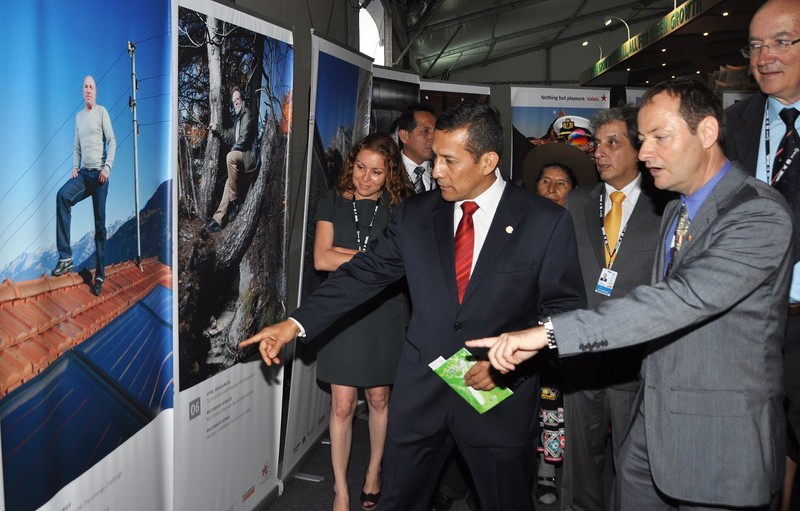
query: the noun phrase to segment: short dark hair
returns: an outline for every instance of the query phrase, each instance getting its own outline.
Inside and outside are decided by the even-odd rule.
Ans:
[[[239,92],[240,96],[242,96],[242,94],[241,90],[239,86],[234,86],[231,88],[230,95],[231,96],[232,96],[234,92]]]
[[[602,125],[603,126],[614,121],[623,121],[626,127],[626,136],[634,148],[638,150],[641,146],[641,142],[638,137],[638,127],[637,120],[638,108],[631,105],[623,104],[618,107],[611,108],[598,111],[592,118],[590,122],[590,127],[595,136]]]
[[[417,126],[417,122],[415,116],[416,112],[427,112],[431,114],[435,117],[436,115],[435,111],[432,106],[422,103],[414,103],[416,104],[409,105],[396,121],[397,127],[398,130],[413,131]]]
[[[444,112],[437,120],[435,128],[440,131],[450,132],[466,128],[467,132],[466,150],[472,154],[476,163],[482,155],[491,152],[497,153],[498,157],[502,159],[504,136],[502,124],[499,112],[487,103],[463,102],[455,105]]]
[[[724,137],[725,127],[724,110],[720,101],[706,85],[696,80],[685,78],[677,78],[662,81],[646,91],[641,100],[641,105],[645,106],[653,101],[655,96],[662,93],[666,93],[679,99],[679,113],[687,124],[692,134],[696,133],[699,123],[705,118],[710,116],[716,119],[719,125],[719,133],[717,141],[720,147],[724,149]]]
[[[546,168],[555,167],[560,169],[564,171],[566,175],[567,175],[573,189],[578,186],[577,178],[572,168],[564,164],[556,162],[551,162],[549,163],[543,164],[536,179],[537,184],[541,180],[543,176],[543,172]]]

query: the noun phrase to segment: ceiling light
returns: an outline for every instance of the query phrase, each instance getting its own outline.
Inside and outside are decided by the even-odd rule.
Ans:
[[[626,68],[626,71],[629,72],[631,71],[631,68]]]
[[[666,48],[662,48],[661,51],[662,52],[666,52],[667,50]]]
[[[723,16],[725,17],[729,15],[729,12],[725,11],[727,12],[723,12],[722,15]]]
[[[708,36],[709,34],[709,32],[705,32],[704,31],[703,36]]]
[[[616,19],[620,21],[625,25],[627,33],[627,40],[631,40],[630,28],[626,21],[616,16],[607,16],[604,21],[604,26],[608,27],[612,24],[612,19]]]
[[[599,60],[603,58],[603,50],[601,46],[597,41],[593,40],[590,41],[594,42],[597,46],[599,50],[600,54]],[[585,47],[589,45],[589,39],[586,39],[582,41],[581,46]]]
[[[662,67],[666,67],[667,64],[666,63],[662,63]]]

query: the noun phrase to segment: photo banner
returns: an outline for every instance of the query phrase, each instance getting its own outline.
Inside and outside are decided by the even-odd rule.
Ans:
[[[419,76],[412,73],[379,66],[373,66],[373,73],[372,94],[370,124],[370,133],[379,132],[394,135],[395,128],[394,123],[408,106],[419,102],[420,82]]]
[[[180,0],[174,11],[177,113],[178,307],[178,340],[179,394],[176,407],[176,509],[213,510],[251,510],[278,489],[283,366],[265,367],[254,346],[243,351],[237,345],[266,325],[284,319],[286,308],[286,207],[294,61],[292,32],[227,3],[207,0]]]
[[[313,254],[317,203],[334,185],[352,143],[369,133],[372,80],[372,62],[368,57],[348,50],[316,35],[312,32],[311,98],[310,105],[306,185],[303,245],[301,264],[302,270],[298,304],[318,286],[326,276],[314,269]],[[284,358],[291,359],[291,377],[284,452],[282,462],[281,478],[285,479],[327,428],[330,409],[330,393],[319,386],[316,379],[316,351],[323,340],[318,338],[311,343],[294,342]]]
[[[448,82],[426,81],[421,81],[420,86],[420,98],[421,102],[429,104],[435,109],[437,117],[451,106],[461,102],[472,102],[485,103],[490,101],[490,94],[491,90],[489,86],[469,84],[463,84]]]
[[[0,104],[5,115],[0,123],[0,148],[4,155],[4,176],[0,186],[0,366],[0,443],[2,447],[2,508],[10,510],[170,509],[173,502],[173,405],[175,389],[173,367],[173,167],[169,3],[158,0],[124,1],[37,2],[6,0],[0,26],[14,43],[1,46]]]
[[[597,111],[608,108],[610,101],[609,89],[570,88],[541,88],[511,87],[511,106],[513,131],[512,138],[512,176],[516,179],[522,176],[525,158],[534,147],[549,143],[568,143],[577,147],[589,155],[593,149],[591,141],[592,135],[589,128],[589,120]]]

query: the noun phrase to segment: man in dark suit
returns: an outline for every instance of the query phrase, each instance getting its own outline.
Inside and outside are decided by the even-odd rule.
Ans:
[[[749,55],[751,70],[762,92],[727,108],[726,149],[728,157],[741,163],[750,174],[765,182],[771,182],[774,175],[781,171],[775,165],[780,142],[788,129],[781,115],[783,109],[800,109],[800,34],[800,5],[797,1],[771,0],[758,10],[751,21],[749,43],[742,53]],[[787,474],[784,499],[788,503],[796,471],[798,452],[797,440],[800,436],[800,344],[800,247],[797,241],[800,227],[800,189],[796,187],[792,190],[777,186],[795,210],[795,238],[794,275],[791,286],[784,358],[788,431]],[[796,184],[800,170],[796,157],[794,167],[785,169],[787,178],[793,175]],[[800,127],[800,120],[795,119],[793,129]]]
[[[581,269],[589,308],[593,307],[612,297],[621,297],[637,286],[650,282],[665,194],[656,190],[649,175],[641,175],[638,158],[637,109],[632,107],[604,109],[592,118],[591,126],[596,146],[594,159],[602,183],[587,190],[578,188],[567,196],[567,205],[575,225]],[[612,460],[606,460],[606,444],[609,423],[612,431],[613,460],[618,461],[620,445],[629,427],[631,409],[638,386],[643,350],[640,345],[587,357],[571,357],[563,360],[563,382],[566,443],[562,484],[561,510],[592,511],[605,509],[611,498],[605,475]],[[601,285],[600,277],[613,275],[613,285]]]
[[[432,148],[436,118],[434,109],[429,105],[419,103],[408,106],[397,120],[398,137],[404,166],[416,194],[435,188],[435,181],[432,176],[432,164],[433,152]]]
[[[241,346],[258,343],[262,357],[268,365],[278,361],[279,348],[303,332],[311,339],[347,311],[370,298],[388,284],[406,276],[413,309],[389,407],[389,424],[384,457],[382,510],[409,511],[426,509],[436,482],[434,477],[454,445],[460,450],[474,478],[483,511],[531,510],[530,473],[537,397],[535,377],[496,382],[514,387],[514,394],[494,408],[480,415],[427,366],[440,356],[447,358],[459,350],[467,339],[530,326],[549,311],[568,311],[585,305],[573,228],[568,212],[549,201],[502,181],[498,167],[503,145],[503,131],[498,113],[488,105],[468,103],[453,107],[437,119],[434,144],[435,158],[434,173],[440,194],[419,194],[406,199],[371,252],[360,253],[334,273],[288,320],[265,328]]]
[[[662,221],[651,286],[639,286],[621,298],[608,300],[591,310],[573,311],[544,320],[542,326],[467,343],[471,347],[490,347],[489,358],[498,371],[510,371],[542,349],[557,349],[561,357],[646,343],[641,386],[635,406],[636,413],[620,453],[619,487],[622,511],[705,509],[764,509],[775,503],[783,476],[784,422],[781,348],[787,312],[786,306],[791,261],[792,215],[784,199],[775,190],[745,173],[741,166],[726,159],[722,149],[723,108],[708,87],[688,79],[663,81],[645,93],[638,117],[640,160],[645,162],[658,187],[682,194],[667,206]]]

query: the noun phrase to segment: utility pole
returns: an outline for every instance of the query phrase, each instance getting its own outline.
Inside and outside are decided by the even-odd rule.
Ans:
[[[139,202],[138,163],[138,139],[139,129],[137,117],[136,102],[136,94],[138,87],[138,82],[136,77],[135,62],[135,42],[128,41],[127,46],[131,61],[132,94],[129,99],[129,106],[132,112],[133,132],[133,147],[134,169],[135,205],[137,243],[137,252],[136,265],[143,271],[142,265]]]

